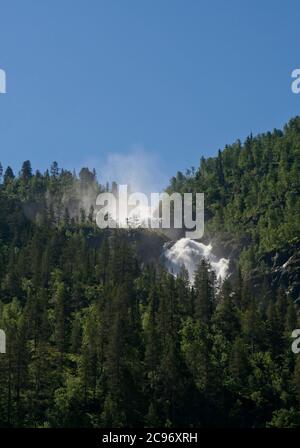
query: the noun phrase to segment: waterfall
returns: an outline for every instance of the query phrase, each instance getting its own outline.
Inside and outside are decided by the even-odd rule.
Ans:
[[[190,281],[193,283],[194,273],[201,259],[204,258],[209,262],[213,270],[215,271],[217,279],[222,282],[228,274],[229,260],[224,258],[219,258],[214,255],[212,251],[212,245],[210,244],[206,245],[191,239],[186,238],[182,238],[169,247],[165,247],[164,252],[165,262],[168,270],[176,275],[179,273],[183,265],[186,268],[189,274]]]

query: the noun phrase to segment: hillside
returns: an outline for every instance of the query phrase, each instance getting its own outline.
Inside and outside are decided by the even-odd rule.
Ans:
[[[94,206],[96,195],[110,187],[98,183],[95,172],[83,168],[78,175],[60,168],[53,162],[50,171],[33,173],[30,162],[26,161],[17,177],[10,168],[1,169],[0,200],[0,326],[7,334],[7,353],[0,355],[0,426],[37,427],[220,427],[300,427],[300,358],[291,351],[291,331],[299,327],[299,307],[296,299],[299,282],[299,228],[300,118],[294,118],[283,130],[248,138],[244,144],[238,142],[220,152],[216,158],[202,159],[200,167],[185,174],[179,173],[171,181],[169,191],[196,191],[205,193],[206,209],[206,240],[213,240],[217,250],[229,256],[236,273],[219,285],[206,259],[199,260],[193,287],[189,283],[187,271],[183,269],[176,278],[160,263],[165,236],[142,230],[99,230],[94,221]]]
[[[287,262],[295,246],[294,269],[298,275],[294,281],[295,285],[293,295],[295,299],[300,295],[300,259],[297,248],[300,240],[300,117],[294,117],[282,130],[277,130],[256,136],[249,136],[243,144],[239,140],[220,151],[217,157],[206,159],[202,158],[198,169],[191,169],[184,174],[179,172],[171,180],[168,191],[191,192],[205,192],[205,239],[213,241],[223,255],[230,257],[234,264],[233,269],[240,267],[245,277],[253,271],[263,274],[270,271],[274,264],[271,254],[282,260],[282,265]],[[283,286],[287,287],[287,283],[282,282]],[[285,252],[289,255],[286,259]]]

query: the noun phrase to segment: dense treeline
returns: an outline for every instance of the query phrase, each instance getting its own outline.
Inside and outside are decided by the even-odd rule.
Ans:
[[[235,279],[218,285],[212,270],[205,260],[200,260],[193,287],[184,268],[176,279],[161,266],[146,264],[138,257],[137,236],[143,237],[143,230],[100,230],[95,226],[93,205],[98,192],[109,188],[98,184],[95,173],[84,167],[78,175],[58,168],[55,162],[47,173],[33,172],[27,160],[16,177],[10,167],[0,171],[0,326],[7,334],[7,353],[0,355],[0,426],[51,427],[188,426],[226,426],[277,427],[300,426],[300,356],[291,351],[291,331],[299,326],[298,307],[284,290],[271,291],[267,280],[259,293],[255,292],[244,268]],[[284,130],[248,139],[243,147],[239,142],[227,148],[214,159],[202,160],[199,170],[172,180],[172,187],[178,191],[205,191],[209,228],[248,236],[254,254],[299,237],[299,170],[300,119],[293,119]]]
[[[169,190],[180,192],[204,192],[206,201],[205,218],[206,232],[216,233],[221,237],[226,234],[238,241],[242,240],[244,248],[241,258],[242,268],[246,271],[254,267],[260,255],[265,252],[282,247],[287,243],[300,236],[300,117],[295,117],[284,127],[283,131],[277,130],[256,136],[250,135],[243,144],[238,139],[233,145],[229,145],[214,158],[201,159],[200,168],[188,170],[186,174],[179,172],[171,180]]]
[[[214,277],[204,260],[199,266],[194,287],[190,288],[185,271],[176,279],[162,270],[149,266],[141,271],[126,235],[117,234],[102,238],[100,249],[90,241],[95,233],[91,228],[84,226],[73,231],[66,227],[49,231],[37,227],[25,247],[5,248],[9,259],[2,283],[1,326],[7,333],[7,354],[0,357],[0,425],[27,426],[151,426],[193,425],[202,426],[231,425],[246,426],[285,425],[300,425],[300,358],[291,352],[291,331],[298,326],[295,306],[282,290],[276,297],[251,297],[251,288],[241,280],[233,289],[227,281],[220,290],[216,287]]]

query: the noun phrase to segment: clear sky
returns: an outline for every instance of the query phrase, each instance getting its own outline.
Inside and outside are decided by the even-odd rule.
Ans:
[[[34,169],[46,169],[54,159],[62,166],[72,169],[94,164],[101,178],[102,167],[112,153],[126,156],[135,148],[142,148],[159,161],[160,167],[168,177],[193,165],[197,167],[201,156],[215,155],[219,149],[239,138],[243,139],[251,132],[255,134],[281,126],[294,115],[300,114],[300,96],[291,93],[291,70],[300,67],[299,35],[300,13],[300,1],[179,0],[0,0],[0,67],[7,72],[7,95],[0,94],[0,161],[18,170],[23,160],[30,159]]]

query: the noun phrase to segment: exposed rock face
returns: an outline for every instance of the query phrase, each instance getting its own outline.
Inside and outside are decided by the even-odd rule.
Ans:
[[[251,283],[259,295],[265,282],[270,286],[275,293],[278,287],[282,287],[292,298],[292,299],[300,304],[300,238],[292,241],[283,248],[266,253],[259,258],[258,266],[250,272]],[[128,233],[129,239],[135,242],[138,257],[143,263],[166,264],[165,252],[173,247],[176,241],[169,239],[166,235],[160,232],[138,229]],[[226,266],[227,273],[230,275],[230,279],[235,280],[238,269],[238,261],[242,250],[250,243],[246,237],[238,240],[229,235],[220,237],[210,235],[203,239],[201,243],[190,241],[189,244],[206,247],[212,245],[214,259],[209,261],[217,262],[224,258],[230,262]]]
[[[293,241],[285,247],[279,250],[275,250],[265,254],[260,258],[259,263],[260,266],[252,272],[252,276],[255,281],[255,285],[259,288],[266,277],[270,285],[275,289],[282,287],[288,292],[295,301],[300,302],[300,239]]]
[[[256,291],[260,293],[265,282],[275,291],[281,286],[292,298],[292,299],[300,304],[300,238],[296,238],[284,247],[266,253],[259,258],[258,266],[250,272],[250,277]],[[246,235],[243,239],[234,237],[230,235],[222,235],[222,237],[214,236],[210,236],[211,245],[213,245],[215,254],[219,257],[224,257],[230,259],[229,266],[230,278],[234,280],[237,274],[238,262],[242,250],[250,244],[249,238]]]
[[[139,229],[132,233],[132,239],[136,244],[137,253],[139,260],[145,263],[152,263],[156,264],[159,263],[164,246],[169,240],[165,235],[159,232],[152,231]]]

